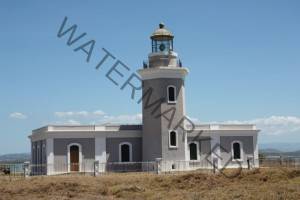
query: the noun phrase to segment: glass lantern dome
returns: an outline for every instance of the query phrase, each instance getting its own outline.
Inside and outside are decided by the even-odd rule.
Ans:
[[[152,41],[152,51],[153,53],[158,52],[168,52],[173,51],[173,39],[174,37],[170,31],[166,29],[163,23],[161,23],[160,22],[159,27],[150,37]]]

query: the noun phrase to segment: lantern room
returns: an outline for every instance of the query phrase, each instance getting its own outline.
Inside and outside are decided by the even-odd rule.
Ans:
[[[168,52],[173,51],[173,39],[174,37],[170,31],[166,29],[164,24],[160,22],[159,27],[151,36],[152,44],[152,53],[161,52]]]

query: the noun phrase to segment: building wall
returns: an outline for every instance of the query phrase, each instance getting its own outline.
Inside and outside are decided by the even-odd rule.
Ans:
[[[110,162],[119,162],[119,144],[123,142],[126,142],[131,143],[132,147],[132,161],[135,162],[141,162],[142,160],[142,138],[138,137],[139,138],[134,138],[130,137],[132,138],[107,138],[106,141],[106,151],[107,161]]]
[[[252,156],[250,157],[254,157],[254,153],[253,136],[220,136],[220,146],[222,161],[221,160],[222,166],[222,167],[229,166],[234,166],[238,167],[240,166],[236,161],[232,161],[232,148],[231,146],[233,141],[239,141],[242,143],[243,155],[242,153],[243,161],[242,163],[241,163],[243,167],[247,167],[247,157]]]
[[[46,140],[40,140],[32,142],[31,147],[31,162],[32,166],[31,167],[31,171],[32,175],[41,175],[46,174],[47,167],[46,165],[47,161],[46,154]]]
[[[192,137],[188,137],[187,140],[188,143],[193,142],[193,141],[198,142],[199,146],[200,158],[200,160],[204,160],[211,161],[211,141],[210,137],[196,137],[198,138]]]
[[[82,159],[81,168],[86,171],[90,171],[93,169],[95,157],[95,139],[93,138],[55,138],[53,143],[54,147],[54,171],[57,172],[63,172],[68,170],[68,145],[72,143],[77,143],[81,145],[82,149]]]
[[[38,141],[32,142],[31,149],[31,163],[35,165],[47,164],[46,163],[46,141],[44,140],[40,140]]]
[[[160,111],[160,107],[154,114],[153,112],[156,106],[160,106],[160,104],[155,104],[154,106],[147,108],[146,105],[147,107],[146,101],[148,97],[146,95],[143,100],[143,134],[142,143],[143,152],[142,150],[143,156],[143,161],[153,161],[157,158],[161,158],[162,156],[162,149],[161,126],[161,122],[160,118],[155,117]],[[149,95],[149,100],[148,105],[162,98],[159,91],[160,89],[157,84],[155,87],[153,80],[146,80],[144,81],[143,82],[143,95],[152,88],[152,93],[150,97]]]
[[[185,155],[186,137],[181,128],[178,129],[178,148],[174,149],[169,147],[169,130],[173,129],[182,118],[184,115],[184,80],[177,78],[159,78],[157,79],[143,80],[143,94],[151,87],[153,91],[148,105],[152,103],[161,98],[164,98],[164,102],[159,105],[158,111],[153,114],[152,111],[156,105],[150,108],[145,109],[146,98],[144,98],[143,103],[143,161],[152,161],[157,158],[161,158],[165,160],[185,160]],[[176,104],[169,104],[167,101],[167,85],[172,85],[176,86],[176,90],[177,100]],[[176,110],[174,117],[171,124],[169,129],[169,121],[162,116],[158,116],[171,108],[175,108]],[[164,114],[166,117],[171,118],[172,111]]]

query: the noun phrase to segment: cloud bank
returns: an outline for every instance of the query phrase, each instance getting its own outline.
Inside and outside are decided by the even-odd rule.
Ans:
[[[14,113],[10,113],[9,116],[11,118],[18,119],[22,119],[20,120],[24,119],[27,119],[27,116],[25,114],[18,112],[12,112]]]
[[[209,122],[207,123],[218,124],[222,124],[220,123],[227,124],[254,124],[256,125],[258,129],[260,129],[262,134],[270,135],[274,135],[295,134],[300,134],[300,119],[299,117],[291,116],[270,116],[270,117],[251,119],[253,120],[232,120],[220,122]],[[195,123],[202,123],[197,118],[193,118],[195,121]]]
[[[56,112],[55,111],[54,116],[60,120],[57,121],[53,123],[56,124],[66,124],[71,125],[90,124],[105,124],[109,123],[114,124],[141,124],[142,122],[142,114],[138,113],[139,114],[125,115],[111,115],[107,114],[101,110],[97,110],[92,112],[86,111],[78,111]]]
[[[84,111],[77,111],[76,112],[74,111],[60,112],[56,112],[53,114],[57,117],[63,118],[66,117],[95,117],[105,115],[105,113],[104,112],[100,110],[97,110],[92,112]]]
[[[252,119],[254,120],[245,121],[241,123],[245,123],[256,124],[263,134],[274,135],[291,134],[295,134],[300,133],[300,119],[299,117],[291,116],[271,116],[271,117]],[[234,122],[236,121],[231,121]]]

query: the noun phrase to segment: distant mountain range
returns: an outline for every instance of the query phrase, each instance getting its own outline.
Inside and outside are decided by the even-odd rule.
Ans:
[[[286,156],[296,157],[300,157],[300,149],[299,151],[285,152],[280,151],[276,149],[261,149],[263,150],[259,150],[259,153],[264,155],[267,156],[281,156],[288,157]]]
[[[300,151],[300,143],[262,143],[260,144],[259,145],[259,149],[262,150],[269,150],[267,149],[277,150],[283,152],[289,152]]]
[[[4,163],[11,162],[21,162],[30,161],[31,158],[30,153],[17,153],[15,154],[10,154],[0,155],[0,162],[6,162]]]

